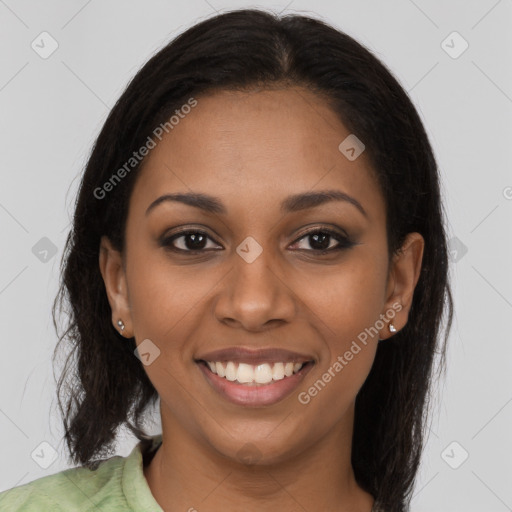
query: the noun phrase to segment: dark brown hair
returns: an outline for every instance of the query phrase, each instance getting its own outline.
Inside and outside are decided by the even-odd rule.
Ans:
[[[439,353],[439,370],[444,369],[446,340],[452,321],[452,299],[448,279],[448,261],[438,171],[429,141],[414,105],[395,78],[373,54],[349,36],[319,20],[297,15],[278,16],[261,10],[237,10],[218,15],[194,25],[158,52],[141,68],[112,109],[96,141],[85,170],[77,198],[72,229],[68,236],[62,263],[62,283],[53,308],[54,322],[57,330],[57,311],[67,310],[67,324],[55,351],[65,341],[70,352],[58,384],[58,395],[71,461],[92,466],[93,460],[110,453],[120,426],[126,426],[140,441],[148,438],[142,424],[147,407],[159,398],[139,359],[134,356],[135,340],[122,338],[111,325],[111,312],[98,262],[101,235],[107,235],[117,249],[123,250],[128,203],[140,165],[136,167],[101,200],[94,194],[145,142],[153,130],[191,97],[217,90],[245,90],[256,87],[300,85],[322,95],[347,128],[363,141],[385,201],[389,254],[396,252],[409,232],[419,232],[425,239],[423,262],[407,324],[400,332],[379,345],[372,370],[357,396],[352,453],[352,463],[358,484],[376,498],[376,505],[387,511],[400,512],[408,509],[423,446],[431,386],[435,375],[434,354]],[[446,333],[444,339],[439,335],[446,312]]]

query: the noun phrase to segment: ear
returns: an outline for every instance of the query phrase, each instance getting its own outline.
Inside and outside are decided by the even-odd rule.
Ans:
[[[397,332],[406,325],[413,298],[414,291],[420,274],[422,262],[424,246],[424,238],[418,233],[414,232],[408,234],[401,248],[393,256],[390,266],[387,285],[386,300],[382,313],[386,318],[386,325],[380,330],[379,337],[382,340],[390,337],[395,333],[389,332],[389,323],[393,323]]]
[[[126,277],[121,253],[113,247],[109,239],[104,235],[100,241],[99,264],[106,290],[108,299],[112,312],[112,323],[115,329],[121,333],[121,330],[118,324],[118,320],[121,320],[125,326],[122,335],[126,337],[133,337],[132,321],[127,290]]]

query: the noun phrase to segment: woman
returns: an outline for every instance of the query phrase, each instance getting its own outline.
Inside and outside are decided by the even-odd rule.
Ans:
[[[87,164],[63,261],[63,283],[54,308],[70,302],[69,324],[60,339],[71,343],[77,367],[70,361],[59,382],[59,398],[72,462],[80,465],[0,494],[1,510],[71,510],[220,511],[249,510],[394,512],[407,511],[422,451],[435,352],[445,355],[440,333],[444,315],[448,335],[452,314],[446,243],[437,167],[427,136],[410,99],[382,63],[352,38],[319,21],[300,16],[279,17],[259,10],[238,10],[196,24],[159,52],[138,72],[109,115]],[[140,441],[128,457],[110,457],[118,428],[126,425]],[[142,426],[145,410],[159,399],[163,434],[149,437]]]

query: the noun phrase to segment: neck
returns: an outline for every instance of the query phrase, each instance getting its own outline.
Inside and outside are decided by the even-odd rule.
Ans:
[[[246,464],[227,458],[180,427],[179,423],[166,421],[162,414],[163,442],[151,462],[143,471],[153,495],[164,511],[237,512],[241,509],[262,512],[281,510],[327,510],[341,512],[370,512],[373,504],[373,497],[358,486],[355,480],[350,458],[353,421],[353,407],[340,424],[316,443],[278,462]]]

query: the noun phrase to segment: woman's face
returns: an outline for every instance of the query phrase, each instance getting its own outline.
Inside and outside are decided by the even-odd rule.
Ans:
[[[125,266],[117,271],[114,251],[103,269],[115,322],[122,317],[128,336],[135,335],[150,380],[160,395],[163,426],[185,433],[203,446],[231,458],[278,461],[307,449],[334,429],[350,431],[354,401],[372,366],[378,341],[389,336],[387,325],[391,318],[399,330],[406,323],[408,306],[421,260],[421,237],[416,237],[416,259],[405,257],[396,264],[388,261],[384,199],[371,172],[365,151],[354,160],[351,150],[339,145],[351,134],[319,97],[301,87],[248,93],[226,91],[197,98],[197,104],[150,153],[133,189],[126,228]],[[298,373],[288,376],[290,364],[310,361]],[[204,361],[223,364],[215,375]],[[172,194],[176,199],[158,200]]]

